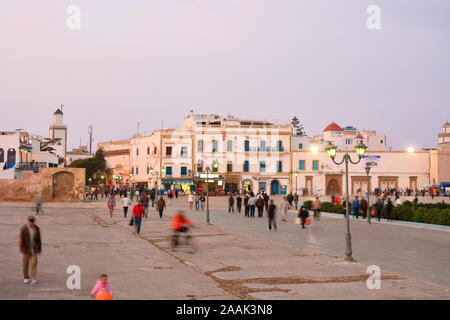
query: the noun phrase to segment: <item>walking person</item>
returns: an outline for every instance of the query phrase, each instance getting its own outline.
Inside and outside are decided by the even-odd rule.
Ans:
[[[200,197],[198,193],[196,192],[194,197],[195,205],[195,210],[198,211],[200,210]]]
[[[358,219],[359,215],[360,204],[358,198],[358,196],[356,196],[352,203],[352,206],[353,212],[356,216],[356,219]]]
[[[194,198],[194,194],[193,196],[192,191],[188,196],[188,201],[190,210],[192,211],[193,210]]]
[[[248,201],[250,208],[250,217],[255,217],[255,211],[256,199],[254,195],[252,193],[250,198],[249,199],[249,203]]]
[[[262,195],[263,197],[265,210],[268,211],[269,204],[269,200],[270,198],[265,191]]]
[[[240,195],[238,194],[236,198],[236,205],[238,213],[241,213],[242,199]]]
[[[381,221],[381,215],[382,209],[384,205],[382,200],[381,197],[378,197],[376,204],[376,212],[378,219],[378,221]]]
[[[234,213],[234,198],[232,193],[229,198],[229,213],[232,212]]]
[[[301,220],[302,229],[303,228],[305,228],[306,220],[309,216],[308,210],[307,210],[306,206],[302,203],[301,207],[298,212],[298,216]]]
[[[122,201],[124,216],[126,219],[127,215],[128,209],[131,204],[132,204],[131,200],[127,197],[126,196],[120,201]]]
[[[263,217],[264,204],[264,200],[262,195],[259,195],[257,198],[256,202],[255,204],[258,210],[258,217],[261,218]]]
[[[137,235],[138,234],[140,233],[142,218],[145,214],[145,211],[142,205],[142,201],[138,201],[137,205],[135,205],[133,209],[134,223]]]
[[[43,214],[42,207],[43,203],[43,199],[39,193],[36,198],[36,206],[35,211],[36,209],[36,215],[40,215],[38,214],[41,213]]]
[[[282,221],[285,222],[287,221],[286,217],[289,206],[286,195],[285,197],[284,195],[283,200],[280,206],[282,217]]]
[[[206,198],[203,192],[200,198],[200,203],[201,211],[204,211],[204,209]]]
[[[364,219],[367,217],[368,211],[368,203],[366,199],[365,199],[363,195],[360,202],[360,209],[359,209],[361,214]]]
[[[24,283],[30,283],[29,265],[31,261],[31,283],[34,284],[37,282],[36,277],[38,260],[37,256],[42,252],[41,237],[40,229],[35,223],[35,216],[28,216],[28,223],[22,226],[19,237],[19,248],[22,255],[22,265],[23,269]]]
[[[111,219],[112,217],[112,216],[114,209],[116,205],[115,197],[114,193],[111,193],[111,194],[108,200],[107,204],[109,211]]]
[[[173,205],[172,202],[173,195],[172,190],[168,190],[167,194],[168,202],[169,204]]]
[[[149,195],[147,193],[143,193],[142,199],[142,203],[144,210],[145,214],[145,218],[148,218],[148,214],[149,202],[150,198],[149,200]]]
[[[150,193],[150,198],[152,202],[152,207],[154,207],[155,203],[155,198],[156,198],[155,194],[155,190],[153,189]]]
[[[249,201],[250,198],[249,198],[248,194],[245,194],[244,199],[244,205],[245,213],[245,217],[249,217],[250,210]]]
[[[387,220],[392,221],[391,215],[393,206],[393,202],[391,200],[389,196],[387,199],[386,210],[387,216]]]
[[[268,214],[268,221],[269,225],[268,227],[268,231],[271,231],[273,225],[275,232],[277,228],[276,223],[276,207],[273,200],[270,200],[270,204],[269,204],[267,212]]]
[[[317,196],[313,203],[314,216],[314,220],[320,220],[320,217],[321,203],[318,196]]]
[[[157,203],[157,205],[159,213],[160,218],[162,218],[163,212],[166,206],[166,204],[162,196],[161,196]]]
[[[113,298],[112,291],[109,284],[108,280],[108,276],[106,274],[102,274],[97,282],[91,292],[91,297],[96,299],[97,300],[112,300]]]

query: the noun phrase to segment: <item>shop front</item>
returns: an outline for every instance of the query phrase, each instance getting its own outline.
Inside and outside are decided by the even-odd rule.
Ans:
[[[194,180],[190,179],[185,180],[181,179],[162,179],[161,182],[165,191],[172,190],[178,190],[178,192],[185,192],[183,193],[188,194],[191,192],[195,189]]]
[[[225,192],[228,193],[239,193],[240,180],[240,176],[232,175],[226,175],[225,178]]]
[[[207,181],[209,186],[208,185],[209,191],[210,193],[219,194],[223,194],[225,191],[225,179],[223,176],[216,174],[199,174],[194,178],[195,184],[195,190],[200,193],[203,193],[207,191]]]

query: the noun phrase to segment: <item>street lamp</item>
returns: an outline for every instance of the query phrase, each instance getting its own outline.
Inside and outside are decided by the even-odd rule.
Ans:
[[[330,144],[326,150],[328,154],[332,160],[335,164],[340,165],[345,162],[346,174],[346,217],[347,231],[345,239],[346,239],[346,260],[353,261],[352,255],[351,240],[350,228],[349,207],[349,194],[348,171],[348,163],[357,164],[359,163],[367,148],[361,141],[355,148],[356,153],[358,156],[358,161],[354,162],[348,153],[344,154],[342,161],[339,162],[335,161],[337,148],[334,145]]]
[[[367,217],[368,215],[367,220],[369,224],[371,223],[371,219],[370,204],[370,179],[369,175],[371,167],[366,165],[365,170],[367,174],[367,206],[368,208]]]
[[[298,195],[297,182],[299,173],[297,170],[294,175],[295,175],[296,181],[295,179],[296,183],[295,194],[296,195],[295,200],[295,208],[297,211],[298,207]]]
[[[163,166],[160,171],[156,170],[155,172],[151,167],[149,171],[151,175],[155,174],[156,175],[155,188],[155,196],[157,199],[158,195],[158,176],[163,174],[165,173],[165,169]]]
[[[209,224],[210,224],[210,220],[209,205],[209,174],[211,171],[212,170],[208,167],[207,166],[205,170],[206,172],[207,190],[207,196],[206,203],[207,201],[206,219],[206,223]],[[212,165],[213,169],[217,169],[218,168],[218,164],[217,161],[214,161]]]

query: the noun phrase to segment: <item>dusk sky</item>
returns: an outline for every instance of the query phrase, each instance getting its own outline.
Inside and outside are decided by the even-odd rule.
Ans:
[[[137,122],[141,122],[141,133],[149,134],[164,122],[164,127],[179,127],[192,108],[195,113],[217,113],[225,117],[228,113],[240,118],[287,122],[296,114],[310,136],[318,134],[333,120],[342,126],[353,125],[360,130],[371,129],[387,136],[388,147],[403,149],[411,145],[417,148],[437,146],[437,136],[443,123],[450,119],[450,0],[353,0],[320,0],[312,1],[290,0],[102,0],[42,0],[36,1],[0,0],[0,130],[24,129],[29,132],[47,136],[52,114],[63,103],[69,137],[68,150],[87,143],[88,124],[94,126],[94,143],[127,138],[136,133]],[[81,30],[69,30],[66,25],[68,5],[79,5],[81,12]],[[381,30],[369,30],[366,25],[368,5],[378,5],[381,10]]]

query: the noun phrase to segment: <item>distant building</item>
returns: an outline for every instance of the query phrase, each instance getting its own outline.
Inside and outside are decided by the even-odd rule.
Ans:
[[[430,150],[430,183],[434,185],[440,184],[448,189],[450,188],[450,123],[446,122],[446,123],[442,125],[442,132],[438,134],[438,149]]]
[[[70,165],[73,161],[82,159],[86,159],[94,157],[94,154],[89,153],[87,149],[87,146],[81,146],[78,148],[73,148],[73,150],[66,153],[65,162],[66,166]]]

